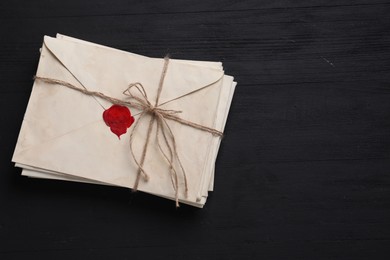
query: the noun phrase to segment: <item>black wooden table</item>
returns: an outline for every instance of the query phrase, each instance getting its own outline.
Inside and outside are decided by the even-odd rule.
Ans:
[[[0,225],[0,259],[144,259],[390,259],[390,1],[379,0],[299,1],[129,1],[125,0],[107,1],[8,1],[0,1],[0,113],[1,124]],[[128,189],[45,180],[35,180],[20,176],[20,170],[10,162],[32,85],[32,78],[36,70],[43,34],[54,36],[57,32],[148,56],[161,57],[170,52],[172,58],[223,61],[226,73],[235,76],[238,83],[217,162],[215,188],[203,210],[183,206],[178,209],[169,201],[140,193],[132,194]]]

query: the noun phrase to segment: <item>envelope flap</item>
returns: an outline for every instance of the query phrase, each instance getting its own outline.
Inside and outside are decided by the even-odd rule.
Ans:
[[[117,98],[124,99],[125,97],[122,92],[127,88],[128,84],[136,82],[142,83],[148,95],[150,101],[154,102],[157,92],[158,85],[163,67],[164,61],[163,59],[150,58],[110,48],[85,44],[63,40],[45,36],[44,43],[53,54],[82,85],[89,90],[98,91],[110,96]],[[160,96],[160,104],[176,99],[203,88],[211,85],[221,79],[224,73],[221,69],[211,68],[189,64],[185,64],[171,59],[164,82],[164,86]]]
[[[160,99],[160,104],[162,104],[170,101],[184,96],[201,89],[212,85],[221,80],[224,74],[223,70],[214,68],[209,68],[195,65],[191,64],[184,64],[179,61],[170,59],[169,64],[166,76],[164,80],[163,88]],[[158,72],[159,76],[160,76],[161,72]]]

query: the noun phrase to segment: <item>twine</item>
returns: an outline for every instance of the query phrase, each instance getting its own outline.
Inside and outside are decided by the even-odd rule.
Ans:
[[[182,111],[170,110],[159,108],[159,100],[163,87],[164,80],[167,73],[169,62],[169,57],[164,57],[164,64],[158,87],[156,99],[153,105],[149,100],[146,92],[142,84],[138,82],[129,84],[128,88],[123,92],[131,101],[126,101],[108,96],[100,92],[90,91],[85,88],[80,88],[67,82],[56,79],[37,76],[33,76],[35,80],[40,80],[47,83],[60,85],[80,92],[84,94],[100,98],[110,102],[110,103],[134,108],[142,111],[138,119],[135,123],[130,133],[130,139],[129,144],[132,157],[138,168],[136,179],[133,187],[133,191],[137,191],[141,176],[145,181],[149,181],[149,176],[146,172],[143,167],[154,123],[157,122],[156,141],[158,148],[168,164],[170,172],[170,176],[173,188],[175,191],[175,197],[176,207],[179,207],[179,187],[177,171],[173,165],[176,159],[184,178],[185,197],[188,198],[188,185],[186,172],[180,160],[176,144],[175,137],[171,129],[167,120],[172,120],[184,125],[222,137],[223,133],[215,129],[189,121],[183,119],[177,116]],[[151,115],[148,127],[147,134],[140,160],[136,158],[133,148],[134,134],[143,118],[147,114]],[[136,90],[141,97],[135,96],[131,90]],[[194,93],[192,92],[186,95]]]

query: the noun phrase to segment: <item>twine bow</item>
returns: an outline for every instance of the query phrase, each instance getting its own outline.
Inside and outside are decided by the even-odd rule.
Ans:
[[[136,179],[133,187],[133,191],[137,190],[141,176],[147,182],[149,177],[144,168],[144,163],[152,132],[154,122],[157,122],[156,141],[158,147],[161,153],[167,162],[169,167],[172,185],[175,191],[175,196],[176,206],[179,207],[179,189],[178,174],[174,165],[176,160],[183,175],[185,188],[185,195],[187,198],[188,192],[188,186],[186,172],[180,160],[176,145],[175,137],[171,129],[167,120],[172,120],[177,122],[212,134],[216,136],[222,136],[223,133],[215,129],[211,128],[185,120],[176,115],[182,111],[163,109],[159,107],[159,100],[163,87],[164,80],[167,72],[169,61],[169,57],[164,57],[164,65],[159,82],[156,99],[154,104],[151,103],[143,86],[141,83],[131,83],[123,93],[128,97],[130,101],[126,101],[108,96],[100,92],[90,91],[85,88],[79,88],[70,83],[55,79],[37,76],[33,78],[48,83],[61,85],[80,92],[84,94],[101,98],[110,102],[113,104],[122,105],[137,109],[142,111],[138,119],[134,125],[130,133],[130,139],[129,143],[131,154],[138,168]],[[148,127],[146,139],[140,159],[137,159],[133,148],[134,134],[140,123],[147,114],[151,115]],[[134,94],[134,90],[138,92],[139,96]]]

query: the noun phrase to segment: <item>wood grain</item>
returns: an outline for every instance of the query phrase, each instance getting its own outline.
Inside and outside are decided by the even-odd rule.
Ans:
[[[0,160],[0,259],[26,258],[135,259],[141,258],[162,259],[388,259],[390,255],[390,36],[390,1],[351,1],[286,1],[161,1],[19,1],[0,2],[0,118],[2,122]],[[235,76],[238,83],[216,167],[216,188],[203,210],[184,206],[176,210],[169,201],[140,193],[134,194],[125,189],[23,178],[10,161],[29,96],[39,56],[38,51],[44,34],[54,36],[57,32],[141,54],[157,57],[170,53],[173,58],[223,61],[226,73]]]

